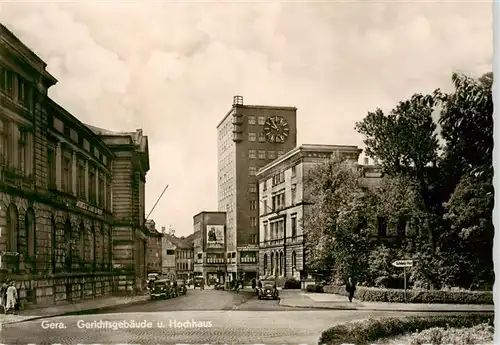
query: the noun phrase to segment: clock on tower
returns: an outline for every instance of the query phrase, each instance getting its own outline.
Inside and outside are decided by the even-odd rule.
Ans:
[[[278,143],[284,143],[289,135],[289,125],[283,117],[279,116],[273,116],[268,118],[265,122],[264,127],[264,133],[266,137],[269,142]]]

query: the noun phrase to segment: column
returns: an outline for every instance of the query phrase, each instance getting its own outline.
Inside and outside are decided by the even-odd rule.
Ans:
[[[56,162],[56,185],[58,190],[61,190],[61,184],[62,164],[62,153],[61,144],[62,143],[58,142],[56,148],[56,158],[55,156]]]
[[[72,154],[72,194],[76,196],[77,194],[78,196],[77,187],[77,156],[75,151],[73,151]]]
[[[88,160],[85,160],[85,194],[85,198],[87,201],[88,202],[90,196],[89,193],[89,187],[88,189],[89,183],[89,166]]]
[[[95,191],[94,191],[96,198],[95,198],[96,200],[94,201],[99,201],[99,176],[100,172],[98,168],[96,166],[95,171],[95,182],[94,180]]]

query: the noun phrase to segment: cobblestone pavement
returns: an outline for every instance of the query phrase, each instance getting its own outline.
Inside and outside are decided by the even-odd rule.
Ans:
[[[3,344],[130,344],[217,343],[247,343],[274,344],[279,343],[316,344],[322,331],[337,323],[366,318],[388,316],[402,316],[401,312],[331,311],[265,311],[261,312],[229,310],[219,311],[199,311],[192,311],[121,313],[56,317],[42,320],[36,320],[4,325],[0,335],[0,339]],[[116,328],[82,328],[82,323],[89,324],[94,321],[109,322],[110,326],[115,322],[125,321],[139,323],[143,323],[142,327]],[[175,322],[194,321],[204,324],[181,328],[175,327]],[[50,325],[60,329],[44,329]]]

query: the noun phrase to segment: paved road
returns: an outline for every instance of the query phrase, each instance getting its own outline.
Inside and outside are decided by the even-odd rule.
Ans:
[[[374,317],[391,316],[402,317],[404,313],[396,312],[341,311],[335,310],[291,310],[278,306],[276,301],[260,301],[247,293],[236,294],[225,291],[204,290],[189,292],[187,296],[164,301],[153,301],[140,305],[117,308],[106,313],[57,317],[40,320],[36,320],[4,325],[0,335],[0,341],[4,344],[146,344],[201,343],[263,343],[267,344],[286,343],[316,344],[322,331],[336,323]],[[139,327],[124,328],[123,321],[143,324]],[[108,327],[91,326],[91,322],[107,322]],[[59,326],[59,329],[46,329],[47,325]],[[274,311],[264,311],[274,307]],[[121,326],[115,322],[122,322]]]

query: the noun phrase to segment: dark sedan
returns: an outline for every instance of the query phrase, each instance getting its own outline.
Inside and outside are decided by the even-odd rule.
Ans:
[[[266,283],[268,284],[264,284],[262,288],[259,288],[259,292],[258,299],[271,299],[275,300],[279,299],[279,294],[278,290],[274,284],[272,284]]]

